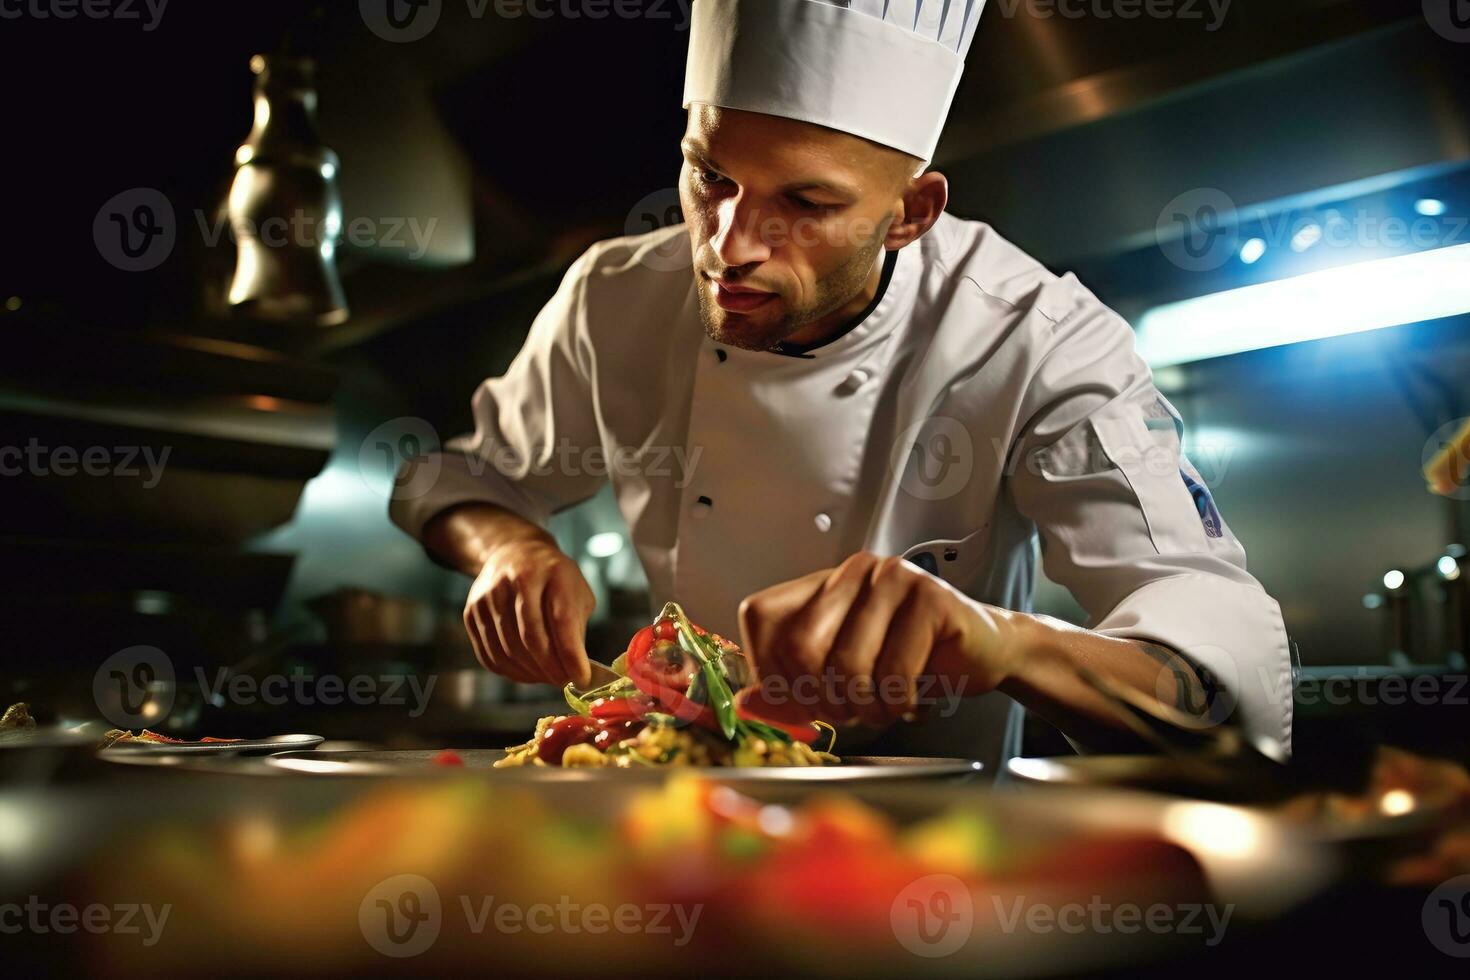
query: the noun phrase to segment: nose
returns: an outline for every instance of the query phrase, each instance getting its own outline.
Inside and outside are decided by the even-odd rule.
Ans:
[[[711,243],[715,253],[726,267],[738,267],[762,263],[771,257],[771,249],[760,233],[760,217],[758,211],[748,204],[745,194],[741,193],[721,203],[718,213],[718,227]]]

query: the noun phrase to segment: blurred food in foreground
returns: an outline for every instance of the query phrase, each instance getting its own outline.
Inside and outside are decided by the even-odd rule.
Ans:
[[[1279,808],[1282,815],[1329,832],[1398,818],[1411,819],[1425,823],[1424,832],[1414,837],[1424,845],[1390,865],[1386,876],[1391,883],[1405,885],[1433,885],[1449,877],[1470,873],[1470,772],[1456,762],[1425,757],[1390,747],[1380,747],[1368,778],[1368,784],[1361,793],[1314,793],[1301,795]]]
[[[788,805],[763,802],[692,774],[619,795],[616,806],[593,806],[582,796],[549,797],[475,777],[445,777],[382,786],[305,824],[279,821],[266,809],[247,808],[224,819],[184,821],[163,814],[64,885],[64,893],[104,902],[168,902],[167,940],[146,951],[118,936],[80,937],[95,954],[88,964],[111,974],[196,965],[204,957],[242,969],[289,969],[304,956],[325,972],[397,967],[374,951],[390,930],[400,938],[432,909],[433,953],[412,961],[416,969],[471,964],[483,971],[536,967],[553,975],[687,969],[691,962],[734,962],[838,972],[917,964],[898,921],[918,910],[945,922],[964,911],[966,953],[996,955],[1008,948],[1044,957],[1091,955],[1109,936],[1030,930],[1023,919],[1033,907],[1135,903],[1141,908],[1211,901],[1203,874],[1191,854],[1156,834],[1142,831],[1063,833],[992,812],[982,798],[909,822],[845,795],[816,795]],[[589,924],[589,910],[642,919],[626,928]],[[1160,937],[1132,937],[1133,954]],[[538,928],[535,915],[555,917],[555,928]]]

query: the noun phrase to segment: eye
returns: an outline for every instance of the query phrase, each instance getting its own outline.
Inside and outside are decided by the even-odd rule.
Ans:
[[[841,209],[841,205],[829,203],[816,202],[800,195],[790,195],[789,198],[793,205],[803,211],[826,213],[833,213]]]
[[[707,168],[705,168],[697,171],[697,176],[701,183],[714,185],[721,182],[725,179],[718,172]]]

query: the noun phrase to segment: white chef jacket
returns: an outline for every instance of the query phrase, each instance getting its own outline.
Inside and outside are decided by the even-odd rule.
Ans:
[[[431,517],[457,503],[489,501],[543,525],[552,513],[592,496],[609,477],[649,581],[654,609],[673,598],[708,628],[736,638],[739,601],[762,588],[838,564],[855,550],[906,556],[976,600],[1021,611],[1030,610],[1037,538],[1048,577],[1071,590],[1100,634],[1155,641],[1182,653],[1222,686],[1221,702],[1248,733],[1290,745],[1292,703],[1288,643],[1278,605],[1246,570],[1244,550],[1220,517],[1200,476],[1181,452],[1182,423],[1135,352],[1133,330],[1069,274],[1058,278],[986,225],[945,214],[924,237],[899,252],[889,285],[865,318],[841,337],[801,357],[733,348],[708,339],[699,320],[687,229],[683,225],[594,245],[572,265],[504,376],[485,381],[472,397],[476,431],[405,467],[391,511],[395,522],[417,537]],[[959,710],[892,733],[883,748],[997,760],[1009,701],[992,694],[966,699]]]

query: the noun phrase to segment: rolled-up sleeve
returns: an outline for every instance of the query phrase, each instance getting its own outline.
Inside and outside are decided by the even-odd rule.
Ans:
[[[393,522],[418,539],[435,515],[457,505],[480,502],[498,505],[544,527],[553,513],[593,496],[606,478],[606,469],[589,464],[589,453],[599,450],[600,442],[584,345],[584,297],[590,252],[571,266],[553,297],[538,314],[521,350],[503,376],[484,381],[471,398],[475,432],[446,442],[443,450],[408,460],[398,472],[389,511]]]
[[[1089,627],[1102,634],[1159,643],[1186,657],[1216,689],[1211,717],[1239,724],[1250,738],[1264,737],[1291,750],[1292,688],[1289,645],[1279,606],[1247,571],[1244,549],[1221,517],[1204,477],[1182,453],[1183,421],[1155,387],[1149,370],[1135,352],[1133,331],[1115,313],[1093,300],[1081,303],[1065,318],[1049,325],[1049,341],[1037,358],[1026,396],[1011,488],[1017,509],[1038,526],[1047,576],[1070,591],[1089,614]]]

